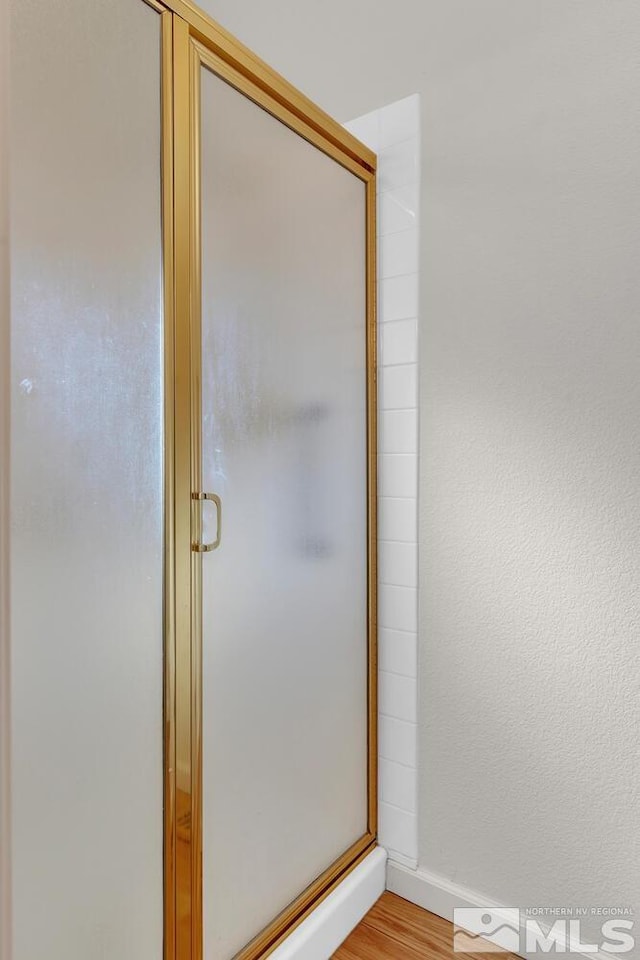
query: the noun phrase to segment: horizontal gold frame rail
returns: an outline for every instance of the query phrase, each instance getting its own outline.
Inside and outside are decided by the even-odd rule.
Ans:
[[[345,129],[342,125],[319,107],[232,35],[189,0],[162,0],[165,6],[189,24],[191,36],[211,52],[227,63],[252,84],[255,90],[266,91],[273,100],[283,105],[300,120],[313,129],[328,143],[332,144],[363,167],[375,172],[376,166],[376,154]]]

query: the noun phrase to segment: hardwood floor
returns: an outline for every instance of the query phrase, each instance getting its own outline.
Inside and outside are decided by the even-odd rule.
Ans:
[[[453,931],[451,923],[389,892],[385,892],[357,927],[333,956],[333,960],[454,960],[487,960],[487,953],[453,953]],[[500,960],[520,960],[513,955],[505,951],[499,951],[502,955]]]

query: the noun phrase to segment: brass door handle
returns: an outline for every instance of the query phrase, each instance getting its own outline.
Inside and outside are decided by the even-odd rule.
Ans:
[[[213,542],[208,544],[196,542],[192,542],[192,550],[196,552],[209,552],[214,550],[220,546],[222,529],[222,506],[220,497],[216,494],[212,493],[192,493],[192,500],[199,501],[210,501],[214,503],[216,507],[217,523],[217,529],[216,538]]]

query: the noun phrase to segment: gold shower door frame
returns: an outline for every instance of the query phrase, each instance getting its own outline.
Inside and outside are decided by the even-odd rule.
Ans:
[[[200,195],[200,73],[205,66],[362,180],[366,187],[367,314],[366,337],[367,372],[368,636],[368,807],[366,832],[237,955],[236,960],[257,960],[268,955],[375,845],[377,830],[377,555],[376,288],[375,155],[195,6],[185,0],[145,0],[162,14],[163,58],[162,96],[163,108],[163,217],[165,320],[165,702],[164,716],[165,794],[164,834],[165,960],[203,960],[202,877],[202,671],[201,586],[202,554],[192,548],[201,539],[201,504],[191,497],[201,491]]]

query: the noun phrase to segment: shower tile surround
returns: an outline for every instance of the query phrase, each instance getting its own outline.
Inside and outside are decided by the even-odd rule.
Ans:
[[[379,839],[393,861],[417,868],[417,488],[417,377],[419,210],[419,95],[413,95],[349,122],[344,126],[378,154],[378,286],[379,412],[378,443],[379,488],[378,509],[379,568]]]

